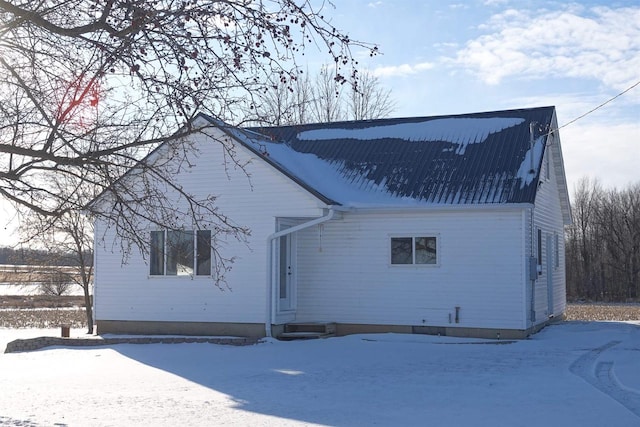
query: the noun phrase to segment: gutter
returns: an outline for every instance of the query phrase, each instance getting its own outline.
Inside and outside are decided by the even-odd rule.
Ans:
[[[344,207],[343,210],[356,213],[395,213],[418,212],[450,211],[505,210],[515,210],[533,208],[534,203],[487,203],[485,204],[447,204],[425,205],[415,205],[409,204],[405,205],[383,206],[352,206],[348,208]]]
[[[332,205],[326,215],[309,221],[274,233],[267,237],[267,299],[266,297],[267,308],[265,324],[265,331],[266,337],[272,337],[272,324],[275,308],[273,295],[277,294],[274,289],[275,283],[273,279],[273,262],[274,242],[281,237],[334,219],[337,207]]]

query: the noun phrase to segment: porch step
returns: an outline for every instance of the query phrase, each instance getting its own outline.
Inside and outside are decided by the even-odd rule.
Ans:
[[[326,337],[335,336],[336,327],[335,323],[309,322],[303,323],[289,323],[284,325],[284,332],[279,335],[278,339],[287,341],[294,340],[326,338]]]

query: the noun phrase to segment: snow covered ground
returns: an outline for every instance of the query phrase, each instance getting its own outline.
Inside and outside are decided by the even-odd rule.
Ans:
[[[38,284],[30,284],[12,285],[14,284],[0,282],[0,295],[41,295],[42,293],[40,289]],[[83,295],[83,290],[79,285],[71,284],[68,291],[65,295],[72,295],[74,296]]]
[[[207,344],[133,344],[86,348],[51,348],[29,353],[0,354],[0,426],[197,426],[201,425],[284,426],[319,425],[361,426],[531,426],[552,425],[575,426],[640,426],[640,323],[571,322],[549,327],[527,340],[506,344],[483,340],[396,334],[358,335],[314,341],[284,342],[270,340],[254,346],[238,347]],[[13,338],[59,334],[59,330],[0,330],[0,350]]]

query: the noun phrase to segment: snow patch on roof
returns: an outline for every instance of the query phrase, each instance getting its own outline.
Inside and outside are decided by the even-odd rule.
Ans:
[[[377,126],[373,125],[365,128],[333,128],[317,129],[299,132],[296,137],[300,140],[311,140],[315,141],[349,139],[363,140],[400,139],[411,142],[444,141],[457,144],[456,154],[463,154],[469,144],[481,143],[485,141],[490,134],[499,132],[507,128],[518,125],[526,120],[522,118],[495,117],[481,118],[463,118],[448,118],[428,120],[421,122],[405,123]]]
[[[543,137],[538,137],[534,142],[532,147],[526,152],[523,160],[518,170],[516,177],[520,179],[520,189],[521,189],[530,184],[538,174],[538,169],[540,164],[544,146]]]
[[[317,191],[341,203],[352,205],[366,202],[381,203],[397,201],[388,191],[384,185],[378,184],[357,173],[348,173],[343,161],[329,162],[321,159],[313,154],[297,152],[287,145],[274,143],[263,143],[270,158],[275,161],[292,174],[308,184],[312,184]]]
[[[421,202],[412,198],[393,195],[386,186],[385,182],[377,183],[361,174],[348,169],[343,161],[325,161],[314,154],[297,152],[287,144],[269,141],[259,134],[231,128],[226,128],[244,142],[252,146],[263,155],[320,193],[340,203],[353,207],[405,205],[417,205]]]

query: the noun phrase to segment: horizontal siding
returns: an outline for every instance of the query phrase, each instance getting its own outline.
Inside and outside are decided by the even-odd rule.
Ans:
[[[559,191],[554,170],[554,163],[557,159],[552,158],[552,150],[547,149],[545,154],[541,176],[541,182],[536,199],[534,211],[534,256],[537,256],[537,228],[542,230],[542,271],[535,283],[535,300],[536,324],[546,321],[550,315],[558,316],[564,313],[566,305],[566,283],[564,237],[564,225],[562,215]],[[555,253],[554,240],[557,233],[559,241],[559,267],[554,266]],[[548,307],[548,295],[549,289],[553,294],[553,307]],[[551,269],[551,283],[547,283],[547,269]],[[551,256],[551,265],[547,265],[547,257],[548,251]],[[551,247],[547,247],[547,236],[551,236]],[[547,168],[551,169],[547,175]]]
[[[96,224],[96,313],[96,320],[118,320],[242,322],[260,323],[266,320],[267,245],[266,237],[275,231],[276,216],[317,217],[322,215],[319,202],[314,197],[263,161],[254,159],[244,147],[236,146],[237,158],[241,164],[247,163],[245,172],[226,161],[219,143],[201,137],[197,142],[198,152],[192,167],[182,171],[178,178],[180,183],[197,197],[217,196],[216,202],[220,212],[236,223],[252,230],[247,243],[229,240],[218,247],[224,257],[237,257],[232,270],[227,273],[228,289],[216,287],[212,278],[164,277],[148,277],[149,268],[142,256],[136,250],[124,265],[117,237],[101,223]],[[191,223],[185,219],[185,228],[191,228]]]
[[[392,324],[523,329],[525,322],[523,316],[524,286],[522,282],[524,259],[522,237],[522,210],[500,211],[468,211],[458,211],[400,214],[346,214],[343,218],[299,233],[298,266],[298,306],[297,321],[330,321],[352,323]],[[404,235],[408,236],[437,235],[439,239],[439,266],[390,266],[390,235]],[[455,307],[460,307],[460,324],[448,323],[455,320]]]

